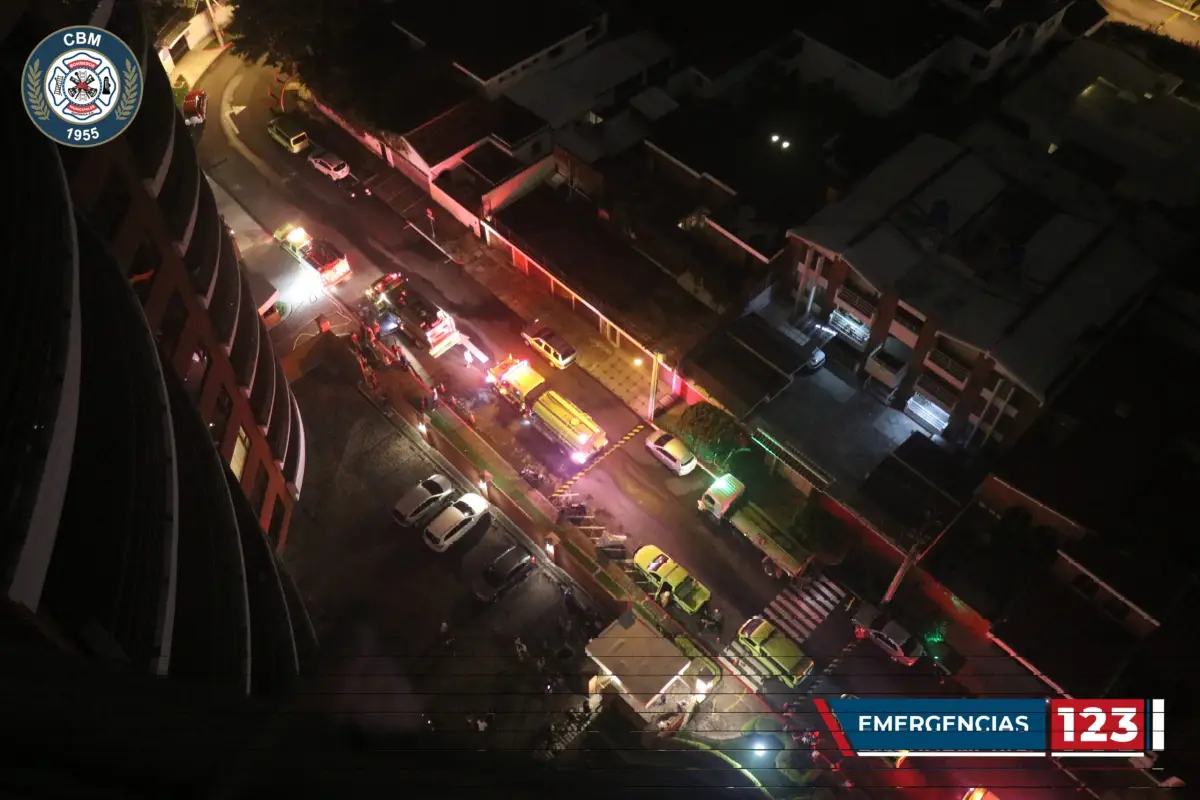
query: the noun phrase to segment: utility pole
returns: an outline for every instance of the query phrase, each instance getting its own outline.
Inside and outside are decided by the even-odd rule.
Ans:
[[[914,543],[909,550],[905,558],[897,570],[889,587],[882,601],[881,605],[887,605],[892,601],[907,574],[916,563],[919,545]]]

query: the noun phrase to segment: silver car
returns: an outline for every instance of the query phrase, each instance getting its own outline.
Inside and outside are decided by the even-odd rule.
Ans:
[[[443,475],[435,474],[421,481],[404,495],[393,507],[393,517],[398,524],[405,527],[416,527],[430,519],[450,503],[454,489],[450,480]]]

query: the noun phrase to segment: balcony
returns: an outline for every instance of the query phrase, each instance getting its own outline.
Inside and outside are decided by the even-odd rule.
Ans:
[[[267,433],[268,442],[273,458],[276,462],[283,463],[286,459],[291,433],[291,394],[281,365],[277,361],[274,366],[275,376],[275,387],[273,405],[270,422]]]
[[[899,384],[907,370],[907,364],[892,358],[881,350],[866,360],[865,371],[872,377],[890,388],[896,388]]]
[[[907,314],[903,309],[898,308],[892,322],[889,333],[899,341],[911,348],[915,348],[923,323]]]
[[[238,321],[238,314],[241,296],[241,284],[240,267],[234,254],[234,249],[230,242],[224,240],[220,249],[217,272],[209,313],[215,335],[219,343],[228,350],[232,345]]]
[[[255,303],[245,276],[241,275],[241,295],[238,314],[238,322],[235,338],[230,357],[239,386],[249,395],[255,379],[259,350],[260,326]]]
[[[259,330],[256,376],[250,395],[250,406],[256,422],[265,433],[271,419],[276,388],[275,383],[276,373],[274,356],[268,333],[263,322],[260,320],[256,323]]]
[[[916,391],[924,395],[948,413],[952,412],[958,401],[958,395],[950,388],[937,378],[927,373],[919,377],[916,384]]]
[[[971,369],[943,351],[935,347],[928,352],[925,361],[925,365],[945,381],[960,390],[964,389],[971,373]]]
[[[40,606],[97,658],[163,674],[174,657],[177,637],[176,599],[177,539],[180,511],[176,473],[178,452],[172,434],[172,420],[156,348],[138,299],[89,225],[79,224],[82,361],[78,419],[67,492]]]
[[[183,129],[168,78],[156,55],[150,69],[145,71],[145,88],[141,106],[126,134],[141,176],[147,182],[150,194],[157,197],[160,193],[172,160],[176,126]]]
[[[38,133],[14,107],[15,94],[7,99],[10,109],[0,124],[21,158],[10,176],[9,191],[16,197],[38,197],[37,203],[14,203],[9,222],[20,235],[7,237],[13,264],[37,265],[33,268],[9,270],[5,285],[10,297],[35,299],[31,302],[10,302],[6,308],[9,344],[5,351],[3,377],[8,388],[0,396],[0,448],[11,456],[0,461],[0,483],[4,511],[0,515],[0,574],[5,574],[9,598],[36,609],[57,533],[61,503],[66,493],[72,456],[69,442],[75,436],[81,360],[78,244],[69,234],[72,208],[56,147]]]
[[[299,675],[299,661],[294,630],[276,556],[262,531],[254,512],[231,473],[226,469],[227,486],[236,510],[243,558],[246,568],[250,621],[251,669],[251,692],[258,696],[279,694],[290,686]]]
[[[856,317],[865,325],[870,326],[877,309],[874,303],[850,289],[844,286],[838,292],[834,302]]]
[[[842,307],[833,309],[829,321],[829,326],[835,330],[841,337],[858,350],[865,350],[869,338],[870,330],[869,325],[865,323],[857,316],[846,312]]]
[[[172,153],[166,177],[157,196],[157,202],[167,224],[168,231],[182,252],[186,252],[196,223],[199,202],[201,175],[186,125],[175,125]]]
[[[227,235],[217,208],[212,190],[207,180],[201,180],[195,227],[184,256],[184,261],[198,297],[206,308],[211,304],[216,282],[216,278],[221,249],[232,246],[227,240]]]
[[[289,448],[284,466],[284,475],[290,491],[298,497],[302,488],[306,466],[306,438],[299,407],[294,395],[289,388],[288,392],[291,398],[291,406],[293,426],[292,436],[294,440]]]
[[[179,567],[176,612],[177,633],[170,672],[172,678],[203,682],[242,694],[249,692],[251,666],[249,597],[237,519],[225,474],[228,470],[220,460],[205,427],[180,380],[173,374],[167,376],[180,459],[178,482],[180,497]]]

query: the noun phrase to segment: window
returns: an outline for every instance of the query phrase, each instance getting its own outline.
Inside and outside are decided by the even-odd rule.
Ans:
[[[259,468],[257,469],[249,499],[256,515],[260,515],[264,506],[267,488],[269,484],[269,473],[265,466],[260,464]]]
[[[88,213],[87,217],[97,233],[104,241],[109,242],[115,238],[125,220],[131,204],[131,196],[123,178],[114,166],[110,171],[103,188],[92,210]]]
[[[129,273],[128,278],[143,305],[148,301],[152,279],[162,261],[161,254],[156,246],[148,239],[143,239],[136,252]]]
[[[183,377],[188,392],[194,401],[199,399],[211,365],[211,360],[207,349],[202,343],[193,353]]]
[[[217,398],[213,418],[209,423],[210,433],[218,449],[222,446],[231,416],[232,408],[232,398],[227,389],[222,385]]]
[[[282,501],[281,497],[276,497],[272,509],[268,533],[269,538],[273,544],[278,544],[281,537],[286,516],[286,506]]]
[[[565,45],[560,44],[554,47],[548,51],[547,56],[551,59],[555,59],[559,57],[564,53],[565,49]]]
[[[235,447],[230,459],[230,467],[233,473],[240,481],[243,475],[249,451],[249,438],[244,428],[239,427]]]
[[[178,292],[173,292],[168,302],[166,309],[156,332],[156,339],[162,353],[168,357],[172,356],[178,346],[188,321],[188,313],[187,306]]]

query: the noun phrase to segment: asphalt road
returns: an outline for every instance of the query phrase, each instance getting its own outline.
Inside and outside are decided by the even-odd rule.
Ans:
[[[449,558],[435,559],[412,537],[399,536],[386,511],[405,488],[429,472],[429,465],[397,442],[381,444],[389,434],[366,421],[373,413],[363,400],[353,419],[335,422],[356,404],[325,383],[306,376],[295,388],[309,427],[310,467],[306,490],[290,536],[289,561],[310,600],[330,654],[330,694],[345,713],[374,716],[389,724],[410,725],[423,713],[441,714],[444,724],[455,728],[470,710],[485,710],[492,698],[520,698],[526,671],[506,650],[518,634],[531,644],[551,635],[554,594],[534,581],[506,610],[474,620],[463,611],[460,577],[499,545],[493,533],[476,549],[461,543]],[[224,55],[200,82],[217,117],[206,126],[199,148],[202,167],[268,230],[293,221],[338,245],[348,256],[355,275],[334,291],[352,306],[376,278],[399,268],[415,287],[454,315],[476,343],[494,356],[522,352],[541,364],[519,339],[521,320],[378,200],[350,201],[300,157],[284,152],[264,132],[276,107],[274,74]],[[701,473],[680,480],[649,457],[641,434],[614,451],[572,488],[600,512],[600,523],[627,536],[630,547],[659,544],[713,591],[713,604],[726,614],[723,630],[702,635],[714,649],[722,648],[746,617],[761,612],[785,586],[762,573],[759,553],[739,536],[707,524],[696,514],[695,503],[709,478]],[[800,690],[873,695],[937,694],[936,682],[894,663],[873,646],[855,646],[849,622],[834,615],[802,643],[822,672]],[[619,400],[576,366],[563,370],[539,369],[552,386],[584,407],[615,441],[639,422]],[[985,785],[995,772],[916,773],[915,768],[881,769],[876,762],[847,772],[872,783],[933,787],[949,800],[948,788]],[[462,394],[485,393],[482,368],[466,366],[458,348],[435,362],[423,361],[426,374]],[[554,456],[513,422],[486,432],[515,464],[527,456],[554,468]],[[315,140],[347,159],[361,179],[368,180],[379,164],[356,142],[330,124],[309,131]],[[430,653],[438,624],[449,616],[480,649],[468,658],[438,661]],[[263,254],[247,264],[263,263],[283,293],[309,294],[312,279],[296,264],[289,284],[286,262]],[[1035,769],[1006,773],[990,785],[1043,785],[1062,776],[1055,771]],[[798,694],[767,684],[761,694],[776,710]],[[377,439],[377,454],[349,449],[364,436]],[[469,671],[448,688],[430,676]],[[534,719],[514,710],[511,717],[530,725]],[[414,187],[413,204],[427,202]],[[371,463],[369,477],[354,475]]]
[[[1109,12],[1109,18],[1114,21],[1152,30],[1160,35],[1185,43],[1194,44],[1200,43],[1200,24],[1190,15],[1155,0],[1100,0],[1100,4]],[[1175,5],[1185,7],[1190,5],[1190,0],[1179,0]]]

